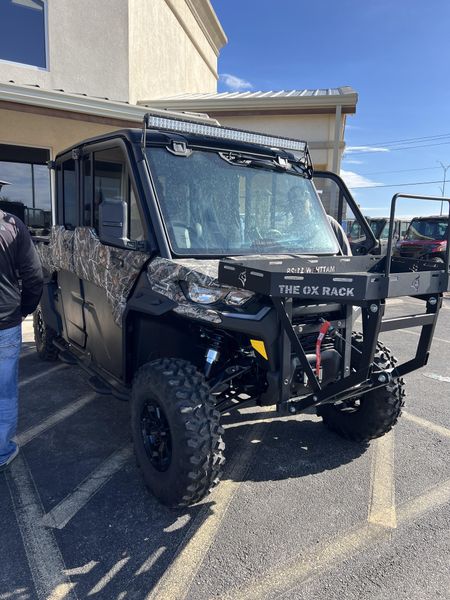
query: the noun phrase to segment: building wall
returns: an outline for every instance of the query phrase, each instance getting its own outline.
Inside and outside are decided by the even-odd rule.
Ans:
[[[221,124],[244,129],[304,140],[308,142],[314,167],[319,170],[332,168],[333,145],[335,120],[335,115],[270,115],[254,116],[250,114],[243,116],[222,116],[216,117]],[[209,111],[210,116],[214,116],[214,111]],[[314,147],[318,144],[325,147],[321,148]]]
[[[14,65],[0,61],[0,81],[12,81],[22,84],[35,84],[47,89],[62,89],[68,92],[76,92],[118,100],[128,100],[129,63],[128,48],[128,4],[126,0],[95,0],[95,18],[90,18],[93,12],[93,0],[49,0],[48,5],[48,53],[49,59],[48,70],[43,70],[32,67]]]
[[[129,18],[130,62],[130,102],[134,103],[143,100],[188,92],[215,92],[217,85],[217,53],[205,34],[186,0],[129,0],[130,5]]]
[[[77,93],[135,103],[139,100],[189,92],[215,92],[217,85],[217,59],[219,50],[226,39],[207,0],[122,0],[49,0],[47,4],[48,23],[47,32],[48,70],[0,61],[0,81],[13,81],[19,84],[32,84],[47,89],[61,89],[70,93]],[[195,1],[210,17],[212,22],[204,22],[195,9]]]
[[[58,152],[77,143],[82,140],[114,130],[119,127],[64,118],[53,117],[10,110],[0,109],[0,143],[50,149],[52,159]]]

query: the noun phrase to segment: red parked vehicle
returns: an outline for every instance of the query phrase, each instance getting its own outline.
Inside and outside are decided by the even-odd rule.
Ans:
[[[448,219],[442,216],[429,216],[427,217],[417,217],[412,220],[406,233],[403,239],[396,244],[394,255],[410,258],[426,259],[434,262],[445,263],[447,244],[447,233]]]

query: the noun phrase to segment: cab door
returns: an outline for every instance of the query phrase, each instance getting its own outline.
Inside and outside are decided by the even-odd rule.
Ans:
[[[352,252],[355,255],[367,254],[377,246],[377,241],[369,225],[364,217],[346,185],[340,177],[334,173],[326,171],[315,171],[313,181],[326,213],[338,221],[343,228],[349,240]],[[349,237],[350,227],[357,232],[357,238]]]
[[[92,228],[99,237],[99,243],[108,254],[110,263],[120,271],[123,261],[122,254],[118,249],[133,252],[145,238],[141,215],[139,211],[136,191],[130,175],[131,172],[125,147],[116,141],[117,145],[94,147],[83,157],[83,224]],[[92,281],[82,280],[84,319],[87,337],[86,348],[93,363],[97,366],[120,379],[123,374],[123,359],[122,328],[113,315],[113,309],[105,289]],[[127,230],[125,239],[117,238],[102,239],[101,222],[102,206],[108,204],[127,205]]]
[[[58,250],[63,268],[58,271],[58,289],[62,304],[64,328],[67,340],[81,348],[85,348],[86,342],[86,329],[83,306],[84,301],[83,288],[79,278],[71,267],[73,263],[73,238],[72,233],[80,224],[80,216],[79,205],[80,201],[79,186],[80,175],[78,161],[70,154],[66,154],[56,166],[57,198],[57,206],[56,223],[65,227],[64,242]]]

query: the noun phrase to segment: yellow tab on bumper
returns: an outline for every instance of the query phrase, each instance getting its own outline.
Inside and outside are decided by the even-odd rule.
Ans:
[[[251,346],[266,360],[268,360],[268,357],[264,342],[260,340],[256,340],[252,339],[249,341],[251,342]]]

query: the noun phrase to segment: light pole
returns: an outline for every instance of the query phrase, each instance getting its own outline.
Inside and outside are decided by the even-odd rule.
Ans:
[[[447,171],[450,167],[450,164],[446,166],[440,161],[436,161],[439,163],[443,170],[444,174],[442,187],[440,186],[441,191],[442,193],[442,197],[446,196],[445,195],[446,175]],[[441,201],[440,215],[442,216],[443,208],[443,201]]]

